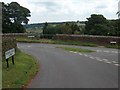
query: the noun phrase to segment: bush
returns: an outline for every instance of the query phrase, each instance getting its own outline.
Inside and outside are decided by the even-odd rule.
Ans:
[[[17,46],[16,39],[14,37],[6,35],[3,35],[2,38],[2,56],[4,56],[6,51],[10,50],[10,49],[18,47]]]

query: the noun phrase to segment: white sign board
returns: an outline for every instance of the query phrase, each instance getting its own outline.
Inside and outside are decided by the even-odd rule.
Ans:
[[[5,52],[5,58],[7,59],[13,56],[14,54],[15,56],[15,48],[14,48],[12,49],[11,49]]]
[[[118,42],[113,41],[109,42],[112,44],[116,44]]]
[[[34,38],[36,36],[28,36],[28,38]]]

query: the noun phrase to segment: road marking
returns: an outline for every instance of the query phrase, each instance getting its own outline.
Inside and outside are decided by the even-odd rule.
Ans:
[[[111,51],[102,51],[108,53]]]
[[[120,53],[117,51],[108,51],[96,50],[96,52],[100,52],[111,53]]]
[[[96,50],[96,52],[102,52],[102,50]]]
[[[30,47],[32,46],[27,46]]]
[[[99,57],[95,57],[97,59],[101,59]]]
[[[98,57],[94,57],[91,55],[84,54],[76,52],[72,51],[69,51],[69,52],[77,54],[78,53],[79,55],[83,55],[90,58],[91,59],[96,59],[98,61],[102,62],[103,61],[105,63],[111,64],[112,63],[116,66],[120,66],[118,63],[119,62],[113,61],[110,62],[109,60],[105,59],[101,59]],[[105,52],[106,52],[106,51],[105,50]]]
[[[90,57],[88,58],[94,59],[94,57]]]
[[[89,55],[85,54],[83,55],[87,57]]]
[[[113,63],[117,63],[119,62],[113,61],[111,62]]]
[[[75,53],[79,53],[77,52],[72,52]]]
[[[82,55],[80,52],[79,55]]]
[[[116,66],[120,66],[119,64],[113,64]]]
[[[116,51],[112,51],[112,53],[119,53]]]
[[[88,57],[92,57],[92,55],[88,55]]]
[[[106,61],[108,62],[104,62],[110,64],[112,62]]]
[[[104,61],[98,58],[97,60],[100,61]]]
[[[106,59],[102,59],[107,62],[109,60]]]
[[[74,52],[72,51],[68,51],[72,53]]]

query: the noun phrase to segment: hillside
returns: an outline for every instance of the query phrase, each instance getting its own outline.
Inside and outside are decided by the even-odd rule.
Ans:
[[[42,33],[42,30],[44,26],[44,23],[32,23],[34,24],[30,24],[24,25],[24,26],[27,32],[32,32],[30,33],[34,32],[38,33]],[[78,26],[85,26],[85,21],[75,22],[76,21],[73,21],[69,22],[47,22],[48,24],[55,25],[66,23],[74,23],[72,22],[77,23]]]

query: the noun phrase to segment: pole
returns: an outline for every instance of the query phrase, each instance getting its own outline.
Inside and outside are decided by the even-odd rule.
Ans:
[[[12,56],[12,62],[14,66],[14,56]]]
[[[9,66],[8,59],[6,59],[7,64],[7,68],[9,68]]]

